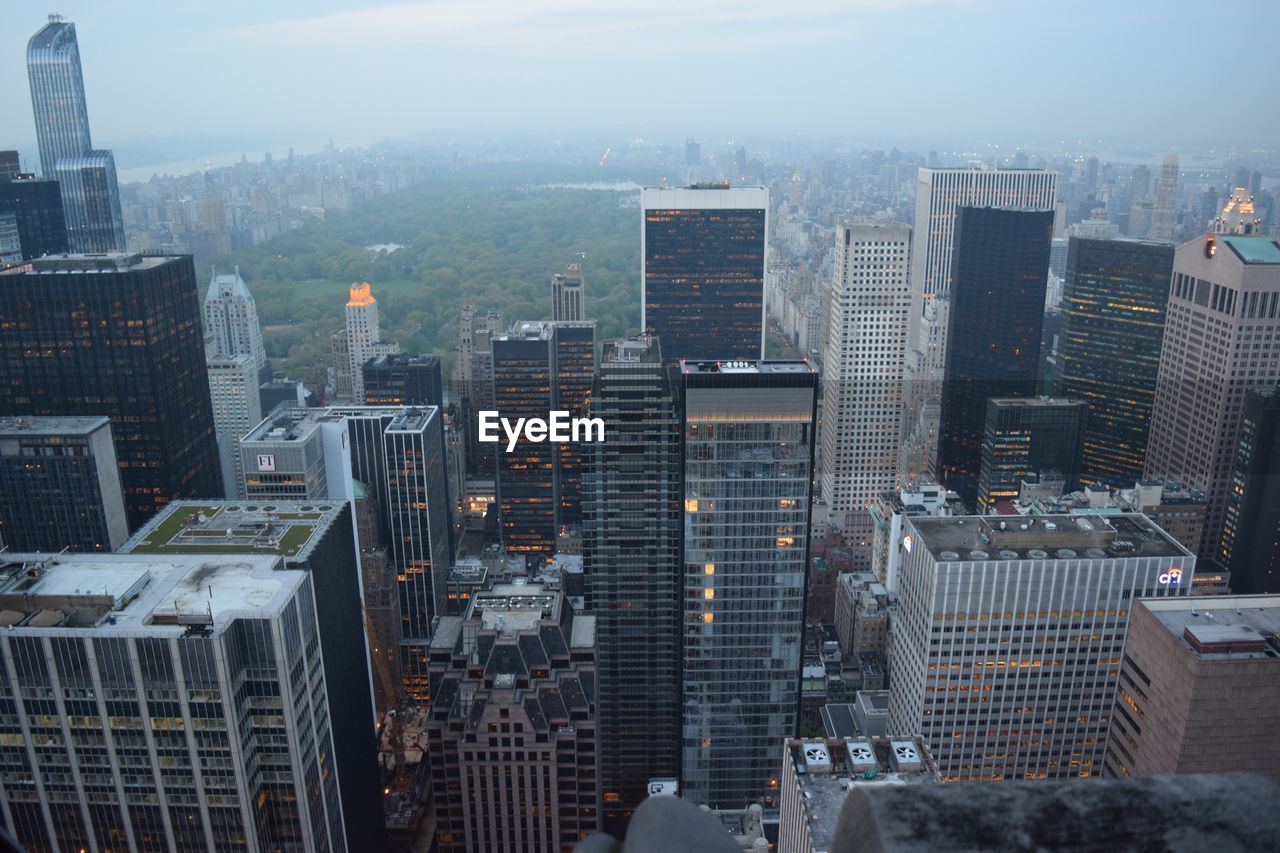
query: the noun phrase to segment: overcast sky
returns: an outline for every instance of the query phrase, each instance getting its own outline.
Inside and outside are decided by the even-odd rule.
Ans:
[[[1228,149],[1272,148],[1280,139],[1280,2],[1208,3],[1195,0],[466,0],[391,3],[360,0],[66,0],[50,10],[28,0],[9,0],[0,45],[0,146],[35,151],[25,62],[26,41],[55,10],[77,24],[95,145],[114,148],[123,164],[161,161],[165,144],[172,144],[175,159],[189,158],[192,139],[213,153],[311,143],[330,137],[355,142],[435,130],[508,131],[548,135],[761,140],[847,140],[928,148],[1086,140],[1097,150],[1215,146]]]

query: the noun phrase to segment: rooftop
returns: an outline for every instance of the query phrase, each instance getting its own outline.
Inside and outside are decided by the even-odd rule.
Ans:
[[[1127,557],[1191,557],[1187,550],[1144,515],[1136,513],[1117,513],[1108,515],[1056,515],[1022,516],[1006,519],[990,516],[911,517],[909,521],[916,534],[912,539],[928,549],[937,562],[1068,559],[1115,559]],[[912,543],[904,539],[904,544],[909,551]]]
[[[50,255],[32,260],[23,265],[4,272],[7,275],[101,274],[106,274],[155,268],[171,261],[178,260],[178,256],[143,255],[134,253],[102,253],[98,254],[72,254]]]
[[[816,373],[818,369],[808,360],[785,360],[717,361],[689,361],[682,359],[680,365],[683,374],[783,374]]]
[[[20,416],[0,418],[0,435],[24,436],[29,435],[87,435],[110,425],[110,419],[105,416],[59,416],[41,417]]]
[[[310,550],[341,513],[342,504],[334,502],[175,501],[169,504],[135,533],[121,549],[121,553],[148,554],[252,554],[277,555],[292,559],[305,559]]]
[[[1192,654],[1204,660],[1280,658],[1280,596],[1209,596],[1190,599],[1141,599],[1140,604]]]
[[[480,619],[483,628],[504,631],[518,631],[536,627],[544,618],[558,621],[561,598],[558,590],[548,590],[541,584],[518,579],[513,582],[495,584],[491,589],[473,594],[467,619]]]
[[[279,557],[269,556],[207,557],[170,555],[115,554],[34,555],[6,554],[0,569],[0,624],[11,630],[46,629],[59,631],[91,629],[103,633],[136,634],[141,628],[151,635],[180,636],[193,630],[218,632],[235,617],[277,614],[306,575],[300,571],[279,569]]]
[[[1280,264],[1280,246],[1274,238],[1262,236],[1249,236],[1223,235],[1216,238],[1228,246],[1240,260],[1247,264]]]

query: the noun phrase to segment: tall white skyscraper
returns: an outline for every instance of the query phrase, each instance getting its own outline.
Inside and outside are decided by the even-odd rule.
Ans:
[[[1176,225],[1179,170],[1179,162],[1176,153],[1170,153],[1164,156],[1158,180],[1152,215],[1150,237],[1155,240],[1168,242],[1174,239]]]
[[[266,357],[254,298],[241,277],[237,266],[233,274],[218,274],[214,271],[203,305],[205,333],[214,337],[215,355],[226,357],[246,355],[251,358],[256,369],[260,371],[266,366]]]
[[[821,493],[834,524],[842,527],[846,540],[855,546],[855,567],[869,568],[873,525],[869,510],[881,493],[895,487],[904,387],[903,380],[911,302],[908,281],[912,234],[909,226],[844,225],[837,227],[836,269],[828,306],[821,430]]]
[[[373,358],[400,352],[396,344],[382,343],[377,303],[371,292],[371,286],[368,282],[352,284],[345,310],[345,352],[347,364],[337,366],[340,375],[344,368],[349,377],[351,402],[362,404],[365,399],[363,365]],[[339,397],[343,396],[341,392],[342,385],[339,381]]]
[[[213,356],[207,360],[208,378],[224,488],[227,497],[246,498],[239,442],[263,418],[258,387],[259,373],[252,358],[247,353],[231,356]]]
[[[961,168],[919,168],[910,283],[913,303],[913,315],[906,369],[907,383],[899,466],[900,480],[905,483],[935,480],[941,388],[945,362],[953,245],[957,208],[968,206],[1040,211],[1055,210],[1057,173],[1042,169]]]

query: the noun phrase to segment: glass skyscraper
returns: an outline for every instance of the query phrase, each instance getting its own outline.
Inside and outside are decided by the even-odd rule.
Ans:
[[[94,150],[91,139],[75,25],[52,14],[47,24],[29,40],[27,55],[28,73],[43,177],[56,179],[60,184],[71,250],[77,252],[123,251],[126,246],[114,158],[109,150]]]
[[[700,185],[685,189],[647,188],[642,191],[642,325],[645,335],[658,336],[667,361],[758,359],[764,354],[764,279],[769,191],[764,188],[730,188],[726,185]]]
[[[505,439],[496,447],[497,465],[496,494],[503,546],[507,551],[534,556],[552,554],[556,548],[558,513],[558,492],[555,479],[559,450],[556,444],[549,442],[533,443],[522,438],[511,452],[506,452]],[[554,386],[551,324],[540,322],[516,323],[508,335],[493,341],[494,404],[501,417],[511,419],[533,417],[545,419],[553,408]]]
[[[553,322],[553,337],[555,401],[553,408],[569,412],[571,417],[581,417],[585,415],[596,370],[595,321]],[[582,462],[583,446],[575,442],[558,444],[557,478],[558,525],[579,526],[582,520]]]
[[[1071,238],[1068,245],[1059,350],[1059,372],[1054,390],[1063,395],[1088,402],[1089,418],[1085,433],[1082,479],[1124,489],[1133,486],[1143,475],[1163,337],[1174,251],[1171,245],[1142,242]]]
[[[1013,500],[1019,496],[1021,484],[1028,475],[1055,472],[1064,478],[1064,493],[1078,489],[1082,442],[1088,411],[1084,401],[1043,397],[1030,398],[990,398],[987,403],[977,505],[979,513],[990,512],[998,502]]]
[[[958,493],[968,508],[976,505],[987,399],[993,397],[1032,397],[1036,393],[1053,217],[1053,213],[988,208],[960,207],[957,218],[945,375],[942,388],[938,464],[942,484]]]
[[[796,733],[799,704],[818,378],[818,370],[807,361],[693,362],[682,364],[684,475],[683,516],[683,683],[682,780],[685,799],[717,808],[741,807],[749,801],[777,808],[780,742]]]

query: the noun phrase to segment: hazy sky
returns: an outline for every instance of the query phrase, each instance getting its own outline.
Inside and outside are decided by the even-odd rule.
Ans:
[[[24,46],[52,10],[77,23],[95,145],[115,148],[122,162],[150,156],[147,136],[207,141],[210,153],[307,143],[326,138],[369,140],[431,130],[512,131],[545,135],[723,139],[845,139],[923,148],[1084,140],[1103,152],[1134,144],[1157,149],[1209,145],[1232,149],[1271,148],[1279,141],[1280,2],[1209,4],[1199,0],[644,0],[433,0],[395,3],[345,0],[67,0],[51,10],[28,0],[9,0],[0,41],[0,146],[35,151]]]

